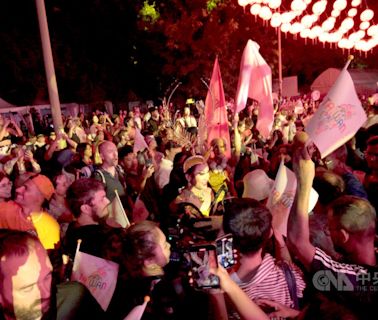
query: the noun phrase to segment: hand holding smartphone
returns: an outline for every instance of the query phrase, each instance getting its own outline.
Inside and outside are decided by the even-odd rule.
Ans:
[[[201,245],[194,246],[189,249],[189,255],[191,269],[193,280],[195,287],[200,289],[209,288],[219,288],[220,284],[219,277],[215,275],[210,273],[210,268],[217,268],[218,266],[217,258],[216,253],[216,246],[209,244]]]
[[[216,240],[216,247],[218,263],[224,268],[226,269],[236,264],[236,260],[234,256],[233,242],[233,238],[231,234],[227,234],[227,235],[221,237],[217,239]]]

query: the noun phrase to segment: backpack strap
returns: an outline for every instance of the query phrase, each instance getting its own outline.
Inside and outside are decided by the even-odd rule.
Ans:
[[[279,264],[284,273],[285,277],[287,283],[290,296],[290,297],[294,304],[294,308],[299,311],[299,302],[297,294],[297,289],[296,280],[294,275],[293,272],[290,267],[285,261],[281,261],[280,264]]]
[[[96,172],[101,178],[103,183],[106,184],[105,176],[104,175],[101,170],[97,170],[99,169],[95,170],[95,174]]]

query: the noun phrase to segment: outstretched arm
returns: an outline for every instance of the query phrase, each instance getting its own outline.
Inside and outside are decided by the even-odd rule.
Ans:
[[[297,180],[297,189],[293,205],[290,214],[288,224],[288,236],[289,248],[293,250],[295,254],[306,268],[309,269],[315,253],[315,247],[310,243],[308,209],[309,205],[310,193],[315,173],[315,165],[306,152],[306,144],[308,137],[306,133],[302,132],[295,136],[294,145],[293,167]]]
[[[216,269],[211,269],[211,272],[218,276],[220,280],[221,289],[227,294],[234,305],[237,311],[243,319],[250,320],[268,320],[269,318],[260,307],[247,296],[242,290],[230,277],[226,270],[220,266]]]

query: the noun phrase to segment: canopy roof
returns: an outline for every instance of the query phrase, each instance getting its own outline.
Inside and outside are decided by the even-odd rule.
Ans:
[[[6,108],[13,107],[15,106],[10,103],[6,101],[1,98],[0,99],[0,108]]]
[[[378,70],[369,70],[351,69],[347,69],[353,80],[357,93],[361,94],[365,94],[369,95],[377,91],[378,77]],[[314,81],[311,86],[311,90],[318,90],[322,95],[327,94],[329,90],[332,86],[339,74],[341,70],[334,68],[329,68],[322,72]]]

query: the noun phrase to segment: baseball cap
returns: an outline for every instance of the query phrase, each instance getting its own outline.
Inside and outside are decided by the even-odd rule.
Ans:
[[[44,175],[30,172],[26,172],[18,177],[15,182],[15,186],[16,188],[20,187],[25,184],[28,180],[32,180],[46,200],[50,200],[52,196],[55,191],[54,187],[50,179]]]

